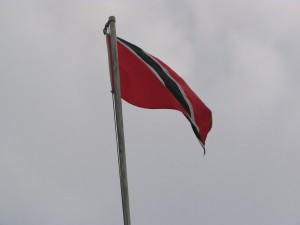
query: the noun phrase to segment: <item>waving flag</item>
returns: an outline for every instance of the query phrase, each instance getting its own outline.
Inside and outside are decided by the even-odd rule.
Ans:
[[[117,38],[117,43],[120,75],[121,95],[122,98],[129,103],[139,107],[151,109],[172,109],[177,110],[183,113],[190,123],[194,132],[205,151],[205,141],[208,133],[212,126],[212,115],[210,109],[205,105],[180,76],[164,63],[160,60],[144,51],[140,48],[120,38]],[[108,33],[107,38],[109,57],[111,62],[111,47],[110,36]]]

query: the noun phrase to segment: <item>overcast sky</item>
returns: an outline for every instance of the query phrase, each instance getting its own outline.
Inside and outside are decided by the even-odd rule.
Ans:
[[[182,1],[178,0],[152,1],[111,1],[56,0],[32,1],[0,0],[0,218],[0,225],[114,225],[123,223],[115,137],[106,44],[102,29],[110,15],[116,16],[117,35],[141,47],[162,60],[181,75],[213,112],[213,127],[206,141],[207,154],[203,158],[203,152],[188,122],[181,113],[171,110],[149,110],[138,108],[123,102],[123,106],[130,201],[132,224],[213,225],[300,225],[300,144],[299,140],[300,116],[300,65],[299,61],[300,43],[300,1],[294,0],[218,0]]]

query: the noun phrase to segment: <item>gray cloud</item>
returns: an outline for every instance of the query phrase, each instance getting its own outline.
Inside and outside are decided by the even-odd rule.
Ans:
[[[299,65],[298,61],[299,43],[299,3],[295,1],[153,1],[149,2],[129,1],[26,1],[1,1],[0,71],[0,224],[6,225],[19,224],[29,225],[34,224],[122,224],[122,216],[116,152],[105,39],[102,33],[102,27],[112,13],[117,17],[117,34],[163,60],[183,77],[213,111],[214,126],[207,140],[208,153],[203,159],[201,149],[187,122],[180,113],[166,110],[147,110],[134,107],[124,102],[124,117],[131,207],[133,224],[299,224],[300,197],[298,136],[299,122]]]

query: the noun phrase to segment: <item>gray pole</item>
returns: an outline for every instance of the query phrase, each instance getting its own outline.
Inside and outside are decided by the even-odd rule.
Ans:
[[[112,57],[112,61],[114,81],[114,99],[115,103],[116,121],[117,130],[118,144],[119,167],[120,181],[121,190],[122,198],[123,213],[124,221],[124,225],[131,225],[130,217],[129,198],[128,190],[127,173],[126,165],[125,144],[123,126],[122,106],[121,97],[121,93],[119,76],[119,72],[118,53],[117,46],[116,29],[115,25],[116,21],[114,16],[110,16],[109,19],[110,34],[111,38]]]

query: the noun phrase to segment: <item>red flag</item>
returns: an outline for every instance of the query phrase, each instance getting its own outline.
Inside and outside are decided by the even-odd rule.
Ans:
[[[212,115],[210,110],[197,96],[180,76],[164,63],[160,60],[144,51],[140,48],[120,38],[117,38],[117,43],[120,75],[121,97],[129,103],[139,107],[153,109],[173,109],[182,112],[189,121],[196,136],[204,149],[205,151],[205,141],[208,133],[212,126]],[[109,58],[111,62],[111,51],[110,36],[107,35]]]

